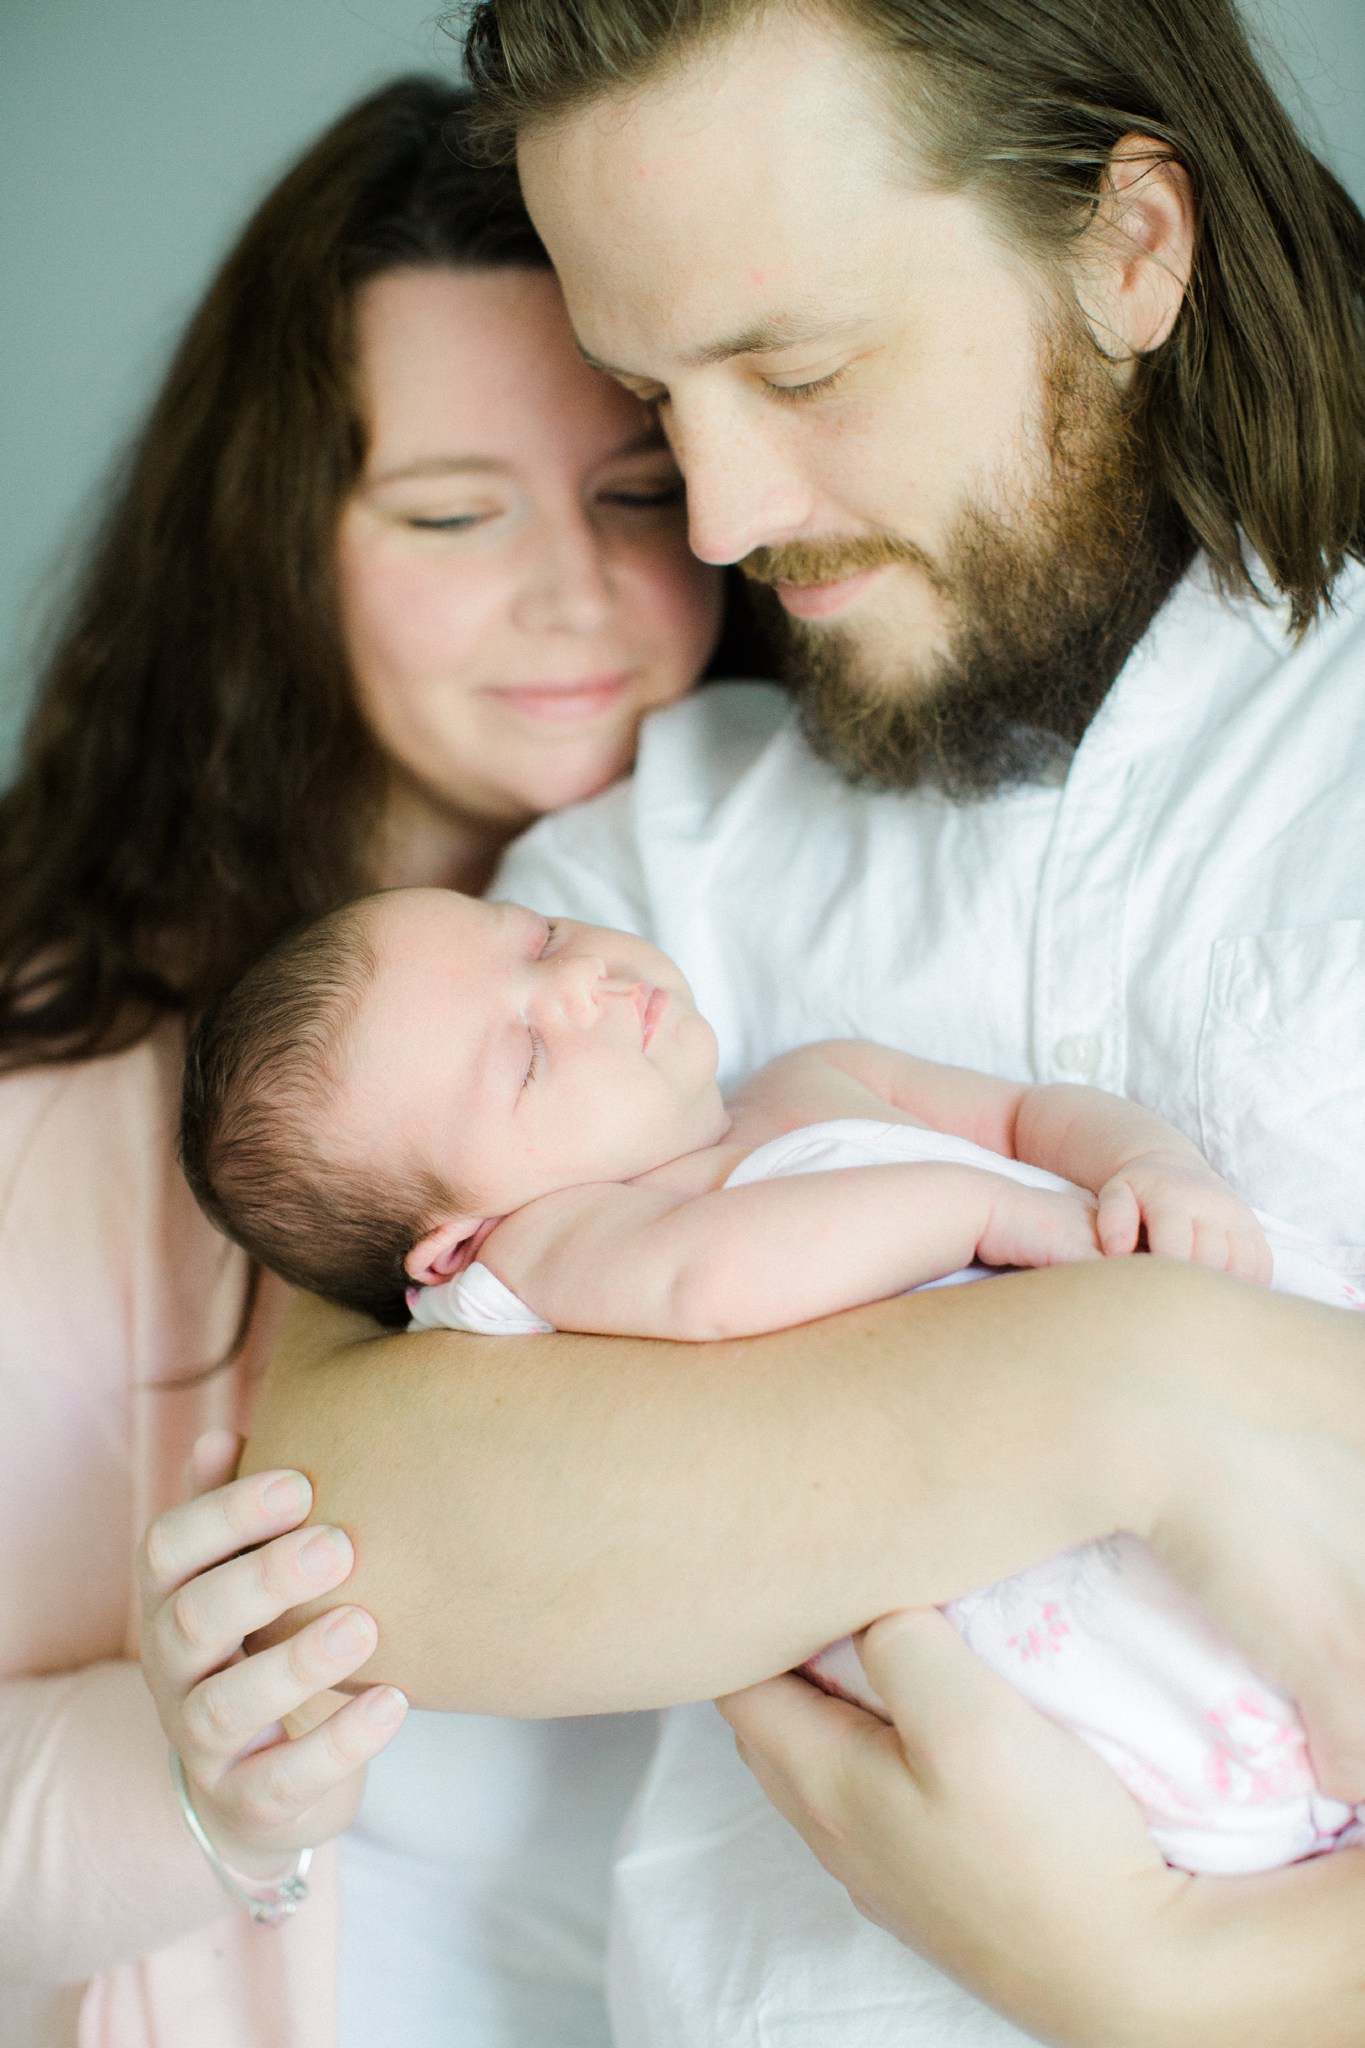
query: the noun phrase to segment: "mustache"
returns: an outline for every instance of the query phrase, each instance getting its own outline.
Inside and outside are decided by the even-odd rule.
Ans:
[[[829,583],[888,564],[908,564],[922,570],[937,589],[943,580],[937,564],[915,543],[884,533],[842,538],[799,540],[757,548],[739,562],[739,568],[749,581],[768,586],[783,584],[802,586]]]

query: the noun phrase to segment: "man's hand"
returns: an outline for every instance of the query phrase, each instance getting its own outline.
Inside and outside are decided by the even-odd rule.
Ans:
[[[1365,1852],[1353,1849],[1250,1879],[1190,1878],[1165,1866],[1117,1778],[1080,1742],[1039,1715],[971,1653],[937,1611],[891,1614],[868,1630],[859,1645],[868,1676],[895,1718],[892,1727],[787,1675],[718,1702],[763,1789],[863,1912],[1053,2048],[1319,2048],[1360,2048],[1365,2041],[1365,1978],[1359,1933],[1365,1914]]]
[[[718,1702],[735,1732],[739,1752],[766,1792],[862,1912],[1040,2038],[1069,2048],[1164,2048],[1159,2002],[1165,1918],[1188,1879],[1166,1867],[1115,1775],[1073,1737],[1044,1719],[973,1655],[936,1610],[891,1614],[868,1630],[858,1646],[869,1677],[895,1719],[893,1727],[788,1675]]]
[[[1143,1232],[1149,1252],[1264,1284],[1272,1277],[1272,1257],[1263,1233],[1252,1210],[1189,1145],[1150,1149],[1129,1160],[1100,1190],[1097,1228],[1104,1254],[1117,1257],[1136,1251]]]

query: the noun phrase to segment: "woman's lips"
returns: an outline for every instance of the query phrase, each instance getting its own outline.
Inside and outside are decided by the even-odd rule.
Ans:
[[[636,679],[633,671],[612,674],[514,685],[489,686],[484,693],[522,717],[538,722],[566,723],[598,717],[615,708],[632,687]]]
[[[855,601],[871,583],[883,573],[886,564],[879,564],[872,568],[831,582],[800,584],[779,581],[774,586],[780,602],[788,613],[799,618],[822,618],[834,615]]]

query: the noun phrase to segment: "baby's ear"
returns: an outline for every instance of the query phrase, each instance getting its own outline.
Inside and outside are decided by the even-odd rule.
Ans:
[[[438,1224],[413,1246],[405,1258],[405,1270],[412,1281],[423,1286],[437,1285],[455,1276],[471,1263],[478,1249],[491,1230],[496,1219],[457,1217]]]

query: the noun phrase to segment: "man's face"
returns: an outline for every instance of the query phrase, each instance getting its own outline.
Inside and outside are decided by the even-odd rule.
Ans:
[[[656,403],[687,478],[692,547],[708,562],[739,561],[777,594],[813,740],[850,772],[906,783],[932,773],[956,787],[984,787],[1032,765],[1016,736],[1020,719],[1076,738],[1171,578],[1123,390],[1127,377],[1098,357],[1074,307],[1063,311],[975,198],[933,190],[898,157],[893,121],[860,48],[841,29],[779,9],[625,101],[603,101],[523,136],[519,164],[529,206],[557,265],[581,346],[634,392]]]

